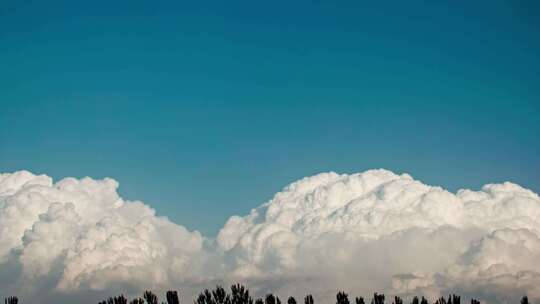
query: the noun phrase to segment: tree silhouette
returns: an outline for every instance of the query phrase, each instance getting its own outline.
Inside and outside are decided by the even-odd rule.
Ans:
[[[348,296],[349,295],[344,292],[341,291],[337,293],[336,298],[336,304],[350,304],[348,297]]]
[[[5,304],[17,304],[18,302],[18,298],[13,296],[9,296],[11,297],[5,298]]]
[[[208,289],[206,289],[202,292],[201,292],[195,302],[197,303],[195,304],[214,304],[211,293]]]
[[[214,304],[230,304],[231,302],[230,296],[229,296],[224,288],[218,285],[217,285],[215,289],[215,290],[212,291],[212,295]]]
[[[234,304],[253,304],[253,300],[249,294],[249,290],[243,286],[239,284],[237,284],[231,286],[231,303]]]
[[[276,298],[273,294],[267,294],[265,297],[265,304],[275,304],[277,303]]]
[[[143,296],[147,303],[148,304],[158,304],[158,298],[155,294],[150,291],[146,290],[148,291],[145,291]]]
[[[231,294],[227,293],[224,288],[218,285],[212,292],[207,289],[200,293],[194,302],[194,304],[253,304],[253,299],[249,294],[249,290],[240,284],[236,284],[231,286]],[[263,304],[262,300],[258,299],[256,304]]]
[[[373,300],[372,298],[371,304],[384,304],[385,298],[384,294],[380,294],[374,293]]]
[[[210,290],[206,289],[198,295],[193,304],[281,304],[281,300],[276,296],[270,293],[263,298],[258,298],[254,301],[247,288],[239,284],[231,285],[231,291],[230,295],[223,287],[217,285],[214,290]],[[143,298],[136,298],[130,301],[129,304],[159,304],[158,296],[148,289],[143,295]],[[461,297],[455,294],[450,294],[447,299],[444,297],[440,297],[432,304],[461,304]],[[122,295],[114,297],[110,297],[104,301],[97,302],[99,304],[128,304],[128,299]],[[178,292],[174,290],[170,290],[165,293],[167,303],[162,302],[161,304],[180,304]],[[336,304],[351,304],[347,293],[340,291],[336,294]],[[385,304],[385,294],[374,293],[372,298],[370,304]],[[429,304],[427,300],[423,295],[420,300],[417,296],[414,296],[410,304]],[[4,299],[4,304],[19,304],[18,297],[11,296]],[[314,304],[313,295],[309,294],[304,297],[304,304]],[[403,304],[403,299],[396,295],[393,299],[392,304]],[[355,304],[365,304],[364,297],[355,297]],[[295,298],[291,296],[287,299],[286,304],[298,304]],[[520,304],[529,304],[528,296],[524,295],[520,300]],[[482,304],[477,300],[472,298],[469,304]]]
[[[249,290],[243,286],[239,284],[237,284],[231,286],[231,303],[234,304],[253,304],[253,300],[249,295]]]
[[[450,295],[449,294],[448,304],[460,304],[460,299],[461,297],[454,294]]]
[[[179,304],[179,299],[177,291],[167,291],[166,294],[167,303],[170,304]]]
[[[127,299],[122,295],[121,295],[117,297],[109,297],[106,301],[102,301],[98,303],[100,304],[127,304]]]

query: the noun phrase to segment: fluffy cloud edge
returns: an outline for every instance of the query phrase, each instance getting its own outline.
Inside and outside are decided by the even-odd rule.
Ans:
[[[402,295],[423,294],[432,297],[455,291],[478,295],[491,302],[504,302],[508,295],[527,293],[534,299],[540,298],[540,265],[531,261],[540,260],[540,200],[537,194],[514,183],[487,184],[478,191],[465,189],[452,193],[440,187],[426,185],[407,174],[396,174],[388,170],[378,169],[355,174],[322,173],[291,183],[271,199],[244,216],[231,216],[214,240],[157,215],[153,209],[139,201],[126,201],[117,194],[118,182],[112,179],[66,178],[56,182],[46,175],[35,175],[27,171],[0,174],[0,284],[7,290],[18,290],[31,296],[43,292],[67,297],[92,291],[124,290],[135,293],[145,288],[160,289],[185,285],[192,289],[191,294],[209,284],[239,281],[249,283],[259,292],[280,292],[285,294],[314,293],[325,300],[340,287],[358,294],[368,294],[376,290]]]

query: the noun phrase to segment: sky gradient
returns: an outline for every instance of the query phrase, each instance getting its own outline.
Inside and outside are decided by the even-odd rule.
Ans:
[[[69,1],[34,2],[8,1],[0,6],[0,173],[25,169],[59,178],[67,176],[111,177],[119,181],[122,197],[147,201],[161,216],[213,236],[231,214],[241,214],[267,200],[289,182],[323,171],[351,173],[377,167],[407,173],[427,184],[440,185],[452,191],[462,188],[477,189],[485,183],[511,181],[540,193],[540,59],[538,53],[540,42],[539,5],[527,0],[518,5],[513,1],[430,1],[384,2],[369,5],[347,0],[338,5],[328,2],[206,2],[195,4],[130,2],[80,4]]]

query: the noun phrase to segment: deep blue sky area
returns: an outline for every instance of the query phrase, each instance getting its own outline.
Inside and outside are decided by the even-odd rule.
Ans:
[[[213,236],[231,214],[243,214],[267,200],[289,182],[323,171],[353,173],[376,167],[408,173],[428,184],[440,185],[452,191],[462,188],[478,189],[484,183],[512,181],[540,193],[540,1],[369,1],[206,1],[4,1],[0,2],[0,173],[24,169],[58,178],[69,176],[113,177],[121,183],[120,192],[125,198],[143,200],[174,221]]]

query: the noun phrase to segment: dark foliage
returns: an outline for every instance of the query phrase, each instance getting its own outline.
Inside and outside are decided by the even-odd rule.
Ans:
[[[448,304],[460,304],[460,301],[461,297],[454,294],[450,295],[449,294]]]
[[[122,295],[120,295],[120,296],[112,298],[108,298],[106,303],[105,301],[101,302],[103,304],[127,304],[127,299]]]
[[[243,286],[239,284],[237,284],[231,286],[231,303],[234,304],[253,304],[253,300],[249,294],[249,293],[248,289]]]
[[[166,294],[167,303],[170,304],[179,304],[179,300],[178,293],[177,291],[167,291]]]
[[[195,304],[213,304],[215,303],[212,297],[212,296],[211,292],[207,289],[206,289],[202,292],[201,292],[195,301]]]
[[[214,290],[210,291],[206,289],[200,294],[194,302],[196,304],[253,304],[253,300],[249,293],[248,289],[243,286],[239,284],[231,285],[231,292],[229,295],[224,288],[218,285]],[[263,304],[260,298],[256,303]]]
[[[112,302],[109,302],[109,304],[126,304],[128,303],[127,298],[126,298],[122,295],[121,295],[117,297],[114,297]]]
[[[371,304],[384,304],[385,298],[384,294],[380,294],[374,293],[373,300],[372,298]]]
[[[272,294],[267,294],[265,297],[265,304],[279,304],[280,302],[279,298],[278,298]]]
[[[212,296],[214,304],[230,304],[231,302],[230,296],[227,293],[224,288],[218,285],[215,290],[212,291]]]
[[[17,304],[18,302],[18,298],[13,296],[10,297],[6,298],[5,299],[5,304]]]
[[[111,297],[109,298],[105,301],[99,302],[99,304],[127,304],[127,299],[122,295],[121,295],[117,297]]]
[[[350,304],[348,297],[348,295],[344,292],[341,291],[337,293],[336,298],[336,304]]]
[[[206,289],[200,293],[193,304],[281,304],[281,300],[276,296],[272,294],[267,294],[263,299],[259,298],[254,301],[250,295],[249,290],[242,285],[238,284],[231,286],[229,294],[223,287],[218,285],[214,290],[210,290]],[[159,304],[157,295],[148,290],[143,293],[143,298],[136,298],[130,301],[129,304]],[[441,297],[432,302],[434,304],[461,304],[461,297],[452,293],[448,298]],[[165,292],[167,303],[162,302],[161,304],[180,304],[179,296],[177,291],[172,290]],[[103,301],[97,303],[99,304],[128,304],[128,299],[122,295],[115,297],[111,297]],[[336,304],[351,304],[347,293],[340,291],[336,294]],[[385,294],[374,293],[372,298],[370,304],[385,304]],[[410,304],[429,304],[428,300],[422,296],[420,300],[416,295],[412,300]],[[4,304],[19,304],[18,297],[9,297],[4,299]],[[304,304],[314,304],[313,295],[309,294],[304,297]],[[395,295],[392,304],[403,304],[403,299]],[[355,297],[355,304],[365,304],[364,297]],[[295,298],[291,296],[287,300],[287,304],[298,304]],[[523,296],[520,301],[520,304],[529,304],[528,296]],[[482,304],[477,299],[471,299],[470,304]]]
[[[158,304],[158,299],[157,295],[156,295],[150,291],[145,291],[143,295],[144,299],[145,299],[147,304]]]

